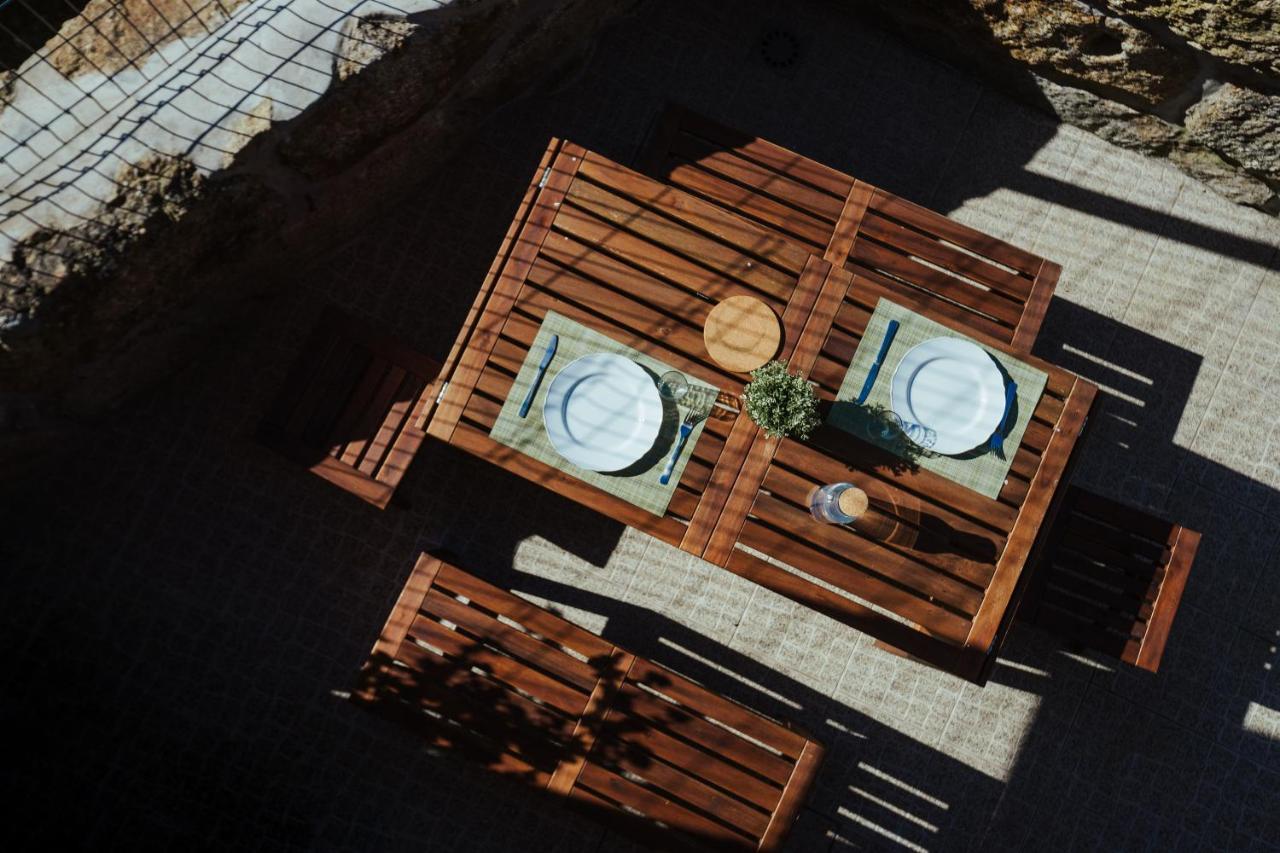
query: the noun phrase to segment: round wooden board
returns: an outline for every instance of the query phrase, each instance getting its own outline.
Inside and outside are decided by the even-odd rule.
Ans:
[[[704,341],[709,354],[720,365],[731,372],[748,372],[765,364],[777,353],[781,339],[781,325],[773,310],[762,301],[750,296],[740,295],[727,298],[715,306],[708,315],[704,327]]]

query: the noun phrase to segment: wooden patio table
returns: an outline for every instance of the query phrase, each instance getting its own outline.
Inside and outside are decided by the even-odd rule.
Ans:
[[[421,416],[428,434],[878,637],[896,649],[974,681],[983,683],[1013,615],[1029,561],[1047,523],[1096,389],[1068,372],[1029,357],[1013,345],[975,336],[1048,372],[1049,382],[1013,461],[1009,479],[996,501],[927,471],[914,470],[849,434],[826,426],[808,441],[768,440],[747,416],[729,411],[710,419],[661,518],[494,440],[488,435],[547,310],[553,310],[737,397],[748,377],[723,370],[708,357],[701,335],[706,314],[720,299],[743,293],[766,301],[783,321],[782,360],[816,382],[822,399],[832,400],[880,292],[868,276],[833,265],[809,249],[716,204],[638,174],[569,142],[552,140],[441,373],[441,391]],[[819,523],[811,520],[805,502],[811,486],[848,479],[862,485],[873,501],[876,532]],[[911,307],[963,333],[975,331],[924,302]]]

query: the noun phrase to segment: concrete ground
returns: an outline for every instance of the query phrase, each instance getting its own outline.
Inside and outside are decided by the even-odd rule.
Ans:
[[[1280,315],[1277,220],[1231,205],[1173,169],[1046,120],[825,4],[719,3],[654,0],[607,31],[588,60],[495,115],[465,152],[363,232],[298,264],[296,287],[232,329],[201,363],[98,429],[94,441],[4,506],[0,552],[5,578],[0,639],[8,654],[3,705],[7,850],[68,844],[96,848],[616,851],[623,843],[597,826],[448,758],[426,754],[407,734],[342,701],[420,550],[447,546],[479,574],[750,705],[804,725],[828,745],[828,759],[789,850],[1061,850],[1280,850]],[[1038,351],[1105,387],[1078,478],[1102,492],[1169,513],[1205,535],[1159,676],[1063,652],[1050,639],[1019,629],[985,689],[875,650],[865,636],[453,450],[428,444],[403,485],[411,508],[378,512],[254,445],[250,434],[324,301],[338,302],[440,355],[447,350],[549,136],[561,134],[626,163],[667,98],[764,136],[1062,263],[1064,272]],[[775,25],[798,36],[801,61],[780,72],[761,62],[755,45]]]

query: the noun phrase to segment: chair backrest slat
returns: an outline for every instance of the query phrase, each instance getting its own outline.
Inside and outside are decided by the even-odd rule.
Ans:
[[[1201,534],[1074,486],[1069,488],[1035,572],[1033,586],[1020,615],[1068,639],[1153,672],[1158,669]]]
[[[432,398],[441,365],[341,311],[328,306],[287,376],[285,383],[257,431],[259,440],[350,492],[379,507],[386,506],[426,435],[417,424]]]

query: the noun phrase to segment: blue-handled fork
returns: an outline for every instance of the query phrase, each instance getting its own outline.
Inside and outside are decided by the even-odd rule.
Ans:
[[[673,473],[677,461],[689,437],[699,421],[708,416],[716,401],[708,391],[701,392],[709,399],[699,400],[697,404],[692,406],[680,426],[677,439],[672,452],[660,476],[660,483],[664,485],[668,484]]]

